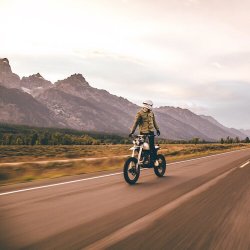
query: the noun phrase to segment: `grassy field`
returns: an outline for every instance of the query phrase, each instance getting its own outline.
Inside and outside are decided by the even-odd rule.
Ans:
[[[122,170],[122,168],[124,161],[130,153],[129,149],[132,145],[94,145],[88,146],[82,145],[84,146],[0,146],[0,185],[23,182],[46,178],[54,178],[63,176],[74,175],[109,170],[118,169]],[[250,144],[199,144],[195,145],[191,144],[167,144],[161,145],[160,153],[164,154],[169,162],[177,161],[187,159],[239,149],[246,147],[250,147]],[[58,160],[67,159],[69,160],[63,162],[57,161]],[[18,163],[19,164],[7,164],[5,163]],[[40,162],[42,161],[49,161],[47,162]]]
[[[132,145],[71,145],[49,146],[30,146],[14,145],[12,146],[0,146],[0,163],[3,162],[29,161],[60,159],[84,158],[89,157],[93,158],[98,157],[111,156],[129,154],[128,150]]]

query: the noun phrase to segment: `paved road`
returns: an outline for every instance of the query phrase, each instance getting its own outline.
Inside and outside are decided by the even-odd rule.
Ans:
[[[121,174],[116,174],[100,178],[94,178],[90,175],[49,181],[43,181],[0,188],[0,249],[7,249],[117,249],[245,249],[250,250],[250,162],[250,149],[239,151],[169,165],[166,178],[157,178],[151,170],[142,171],[138,184],[134,186],[129,186],[124,182]],[[81,178],[89,178],[89,180],[73,182]],[[14,193],[11,192],[25,188],[26,191]],[[30,190],[38,185],[43,188]],[[58,185],[54,186],[55,181]]]

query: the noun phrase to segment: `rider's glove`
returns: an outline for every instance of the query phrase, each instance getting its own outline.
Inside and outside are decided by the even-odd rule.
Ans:
[[[160,136],[160,130],[157,130],[157,135]]]
[[[133,135],[133,133],[130,133],[129,135],[130,139]]]

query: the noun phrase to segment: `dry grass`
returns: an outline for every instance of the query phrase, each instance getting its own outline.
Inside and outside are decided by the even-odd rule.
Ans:
[[[125,159],[130,152],[128,150],[131,145],[99,145],[97,146],[14,146],[1,146],[0,154],[1,158],[0,171],[0,185],[23,182],[46,178],[54,178],[64,176],[74,175],[109,170],[120,169],[121,171]],[[180,145],[172,144],[168,144],[164,145],[161,145],[161,150],[160,152],[166,156],[168,162],[170,162],[199,157],[238,149],[250,146],[246,144],[220,145],[222,144],[206,144],[190,145],[184,144]],[[29,161],[40,160],[49,160],[52,159],[70,159],[66,162],[50,162],[43,164],[35,162],[25,163],[21,163],[17,165],[8,165],[3,162]],[[87,157],[108,157],[90,160]],[[83,157],[80,161],[75,161],[71,158],[80,158]]]
[[[66,146],[68,145],[52,146],[22,146],[14,145],[12,146],[0,146],[0,163],[7,162],[15,162],[20,161],[24,162],[29,161],[61,159],[67,159],[87,157],[91,157],[91,158],[108,156],[123,155],[128,154],[128,150],[132,145],[72,145]]]
[[[120,158],[111,158],[91,160],[91,161],[87,160],[63,162],[63,163],[54,162],[45,164],[33,163],[29,163],[21,164],[17,166],[13,166],[3,165],[0,168],[0,185],[30,181],[38,179],[51,178],[89,173],[108,170],[117,169],[121,167],[126,157],[122,157]]]

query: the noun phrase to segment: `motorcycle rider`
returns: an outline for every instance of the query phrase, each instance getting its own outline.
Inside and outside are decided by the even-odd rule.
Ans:
[[[139,131],[141,135],[145,135],[148,136],[149,140],[150,152],[150,165],[153,166],[156,159],[156,153],[154,141],[154,129],[156,129],[158,137],[160,135],[160,131],[158,126],[156,122],[154,114],[152,110],[153,106],[153,102],[151,100],[147,100],[143,102],[143,104],[141,110],[137,112],[134,123],[131,129],[131,133],[129,135],[131,138],[136,129],[139,124]]]

